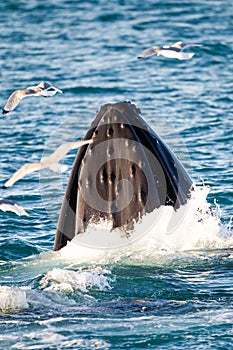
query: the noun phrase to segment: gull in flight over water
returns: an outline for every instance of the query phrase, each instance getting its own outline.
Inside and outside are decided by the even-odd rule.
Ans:
[[[194,55],[195,54],[191,52],[189,53],[182,52],[183,49],[189,46],[202,46],[201,44],[187,43],[183,43],[182,41],[178,41],[170,46],[161,46],[163,47],[155,46],[151,47],[143,51],[138,57],[138,59],[144,58],[152,55],[157,54],[157,56],[161,55],[168,58],[175,58],[180,60],[184,60],[191,59]]]
[[[2,111],[2,114],[6,114],[10,112],[16,108],[16,107],[22,99],[28,96],[38,96],[49,97],[54,96],[57,92],[62,93],[63,93],[63,91],[55,87],[49,83],[44,81],[41,81],[39,85],[26,88],[27,89],[16,90],[11,94],[6,103]]]
[[[25,215],[25,216],[29,216],[29,214],[15,201],[2,198],[0,198],[0,210],[4,211],[4,212],[8,211],[13,212],[18,215],[20,216]]]
[[[69,151],[88,144],[92,143],[94,141],[91,139],[87,140],[79,141],[75,142],[71,142],[60,145],[50,156],[42,157],[40,162],[30,163],[25,164],[19,169],[7,180],[3,186],[4,188],[11,187],[13,184],[26,175],[38,170],[47,168],[55,172],[61,172],[66,171],[67,167],[62,165],[59,161],[64,158]]]

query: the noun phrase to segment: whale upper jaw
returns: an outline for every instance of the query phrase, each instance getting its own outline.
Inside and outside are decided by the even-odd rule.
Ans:
[[[54,250],[59,250],[76,235],[84,232],[91,222],[97,223],[103,219],[111,222],[113,228],[119,227],[126,236],[128,231],[133,229],[134,222],[138,220],[141,216],[152,211],[162,205],[170,205],[176,209],[187,202],[193,182],[184,168],[173,153],[157,134],[147,124],[140,115],[141,111],[128,101],[103,105],[91,125],[84,139],[93,138],[93,143],[81,147],[77,154],[66,190],[58,222]]]

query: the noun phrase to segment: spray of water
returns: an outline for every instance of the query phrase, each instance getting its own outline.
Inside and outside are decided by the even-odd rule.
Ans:
[[[116,263],[155,264],[165,262],[172,257],[182,256],[182,254],[205,249],[209,250],[224,249],[233,247],[233,237],[231,227],[231,222],[227,225],[221,224],[221,211],[218,205],[212,209],[206,199],[209,192],[208,186],[202,185],[195,188],[187,204],[176,211],[172,207],[164,206],[144,216],[135,225],[136,239],[133,231],[130,237],[123,236],[119,230],[111,230],[111,223],[103,222],[95,226],[91,225],[83,235],[76,236],[68,245],[59,251],[49,255],[45,253],[40,256],[38,269],[41,269],[40,264],[49,263],[50,268],[41,279],[39,290],[33,290],[29,287],[0,287],[0,312],[7,312],[28,308],[30,304],[34,306],[69,305],[76,305],[75,301],[66,296],[67,293],[85,295],[85,302],[95,302],[88,293],[93,288],[101,291],[111,289],[114,284],[114,277],[111,271],[106,269],[103,265]],[[56,267],[59,262],[69,264],[68,268]],[[97,241],[96,247],[87,245],[90,240],[95,243]],[[75,264],[80,267],[74,269]],[[150,225],[152,221],[154,225]]]
[[[173,207],[167,206],[163,206],[144,216],[135,225],[134,232],[128,237],[122,235],[119,229],[114,230],[110,230],[109,223],[105,222],[96,226],[91,224],[85,233],[77,236],[62,249],[59,253],[62,259],[75,259],[88,261],[97,259],[111,259],[112,257],[129,255],[133,256],[137,259],[140,251],[141,258],[150,256],[153,257],[159,254],[169,254],[172,252],[180,252],[189,250],[210,249],[221,249],[233,246],[233,238],[230,226],[224,227],[221,223],[220,211],[218,207],[212,209],[206,199],[209,192],[209,187],[204,186],[195,186],[194,190],[187,204],[175,211]],[[87,243],[92,242],[92,247]],[[145,229],[147,230],[145,235]]]

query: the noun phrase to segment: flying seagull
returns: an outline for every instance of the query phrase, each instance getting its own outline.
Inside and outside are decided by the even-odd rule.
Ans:
[[[66,167],[62,165],[59,161],[64,158],[69,151],[93,142],[93,141],[94,140],[90,139],[88,140],[66,143],[59,146],[51,155],[46,157],[42,157],[40,162],[30,163],[25,164],[19,169],[7,180],[3,186],[4,188],[11,187],[13,184],[26,175],[38,170],[42,169],[47,168],[55,172],[62,172],[66,170]]]
[[[14,109],[16,108],[16,107],[22,99],[28,96],[38,96],[49,97],[54,96],[57,92],[62,93],[63,93],[63,91],[55,87],[49,83],[47,82],[42,81],[39,85],[26,88],[27,89],[16,90],[11,94],[6,103],[2,111],[2,114],[6,114],[10,112]]]
[[[189,46],[202,46],[201,44],[187,43],[183,43],[182,41],[178,41],[170,46],[161,46],[163,47],[155,46],[151,47],[143,51],[138,57],[138,59],[144,58],[152,55],[157,54],[157,56],[161,55],[168,58],[175,58],[180,60],[184,60],[191,59],[194,55],[194,53],[190,52],[191,53],[186,53],[182,52],[183,49]]]
[[[15,201],[2,198],[0,198],[0,210],[4,211],[4,212],[8,211],[13,212],[18,215],[20,216],[25,215],[25,216],[29,216],[29,214]]]

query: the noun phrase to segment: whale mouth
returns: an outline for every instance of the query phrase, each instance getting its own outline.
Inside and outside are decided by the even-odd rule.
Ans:
[[[129,102],[121,102],[102,106],[91,125],[84,139],[93,139],[93,142],[80,148],[76,156],[64,198],[58,222],[54,250],[58,250],[65,246],[74,236],[84,233],[89,225],[104,220],[110,222],[112,229],[119,228],[122,235],[128,236],[132,231],[135,223],[144,215],[161,206],[172,206],[175,210],[186,203],[192,187],[192,181],[184,168],[170,149],[142,118],[140,110],[133,104]]]

